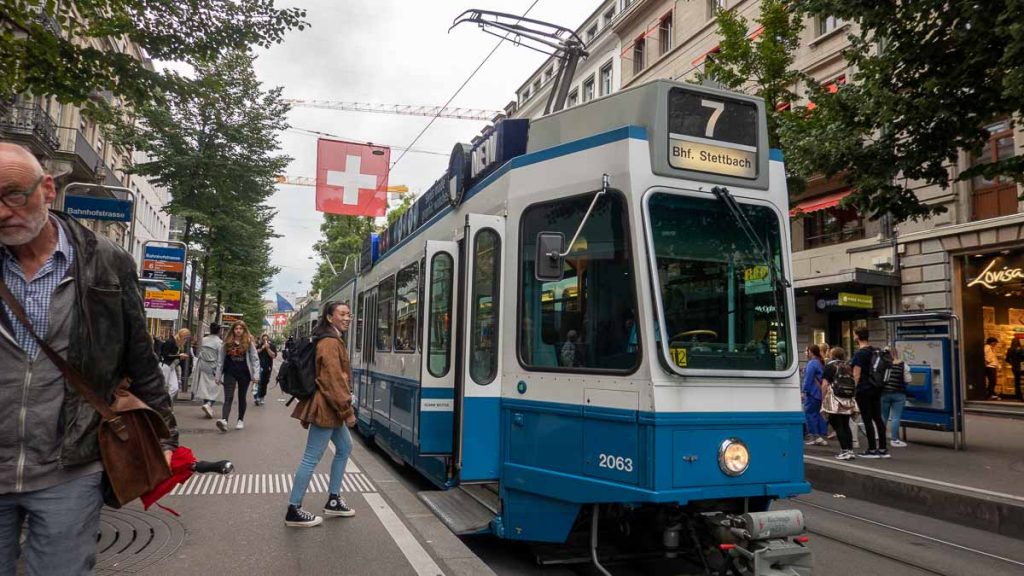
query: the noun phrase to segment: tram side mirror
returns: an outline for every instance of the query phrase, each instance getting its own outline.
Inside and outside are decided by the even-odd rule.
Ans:
[[[563,234],[558,232],[540,232],[537,237],[537,249],[535,271],[536,279],[542,281],[561,281],[564,275],[563,266],[563,257],[565,238]]]

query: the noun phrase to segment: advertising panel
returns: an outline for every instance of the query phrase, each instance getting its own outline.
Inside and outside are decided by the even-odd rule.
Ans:
[[[186,249],[182,246],[161,246],[145,244],[143,250],[142,279],[163,283],[163,289],[155,288],[147,288],[144,295],[144,305],[147,317],[168,320],[177,320],[181,308],[183,279],[185,271]]]

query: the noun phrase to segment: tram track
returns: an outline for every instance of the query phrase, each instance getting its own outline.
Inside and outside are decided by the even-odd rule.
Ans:
[[[794,503],[844,518],[928,542],[939,547],[966,553],[996,561],[1019,570],[1024,568],[1024,562],[1016,560],[946,540],[938,538],[833,508],[814,503],[800,498],[792,498]],[[951,572],[944,572],[928,566],[895,555],[875,547],[859,544],[815,529],[807,528],[808,533],[891,561],[927,573],[942,576],[949,576]]]

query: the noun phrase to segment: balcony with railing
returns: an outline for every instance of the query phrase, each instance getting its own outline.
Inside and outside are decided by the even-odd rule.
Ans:
[[[16,141],[26,146],[34,153],[40,156],[48,157],[59,148],[60,143],[55,122],[43,108],[35,104],[18,103],[7,106],[0,116],[0,138]]]

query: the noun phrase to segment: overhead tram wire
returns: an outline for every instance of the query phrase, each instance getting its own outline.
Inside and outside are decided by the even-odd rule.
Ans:
[[[289,127],[284,131],[308,135],[320,136],[353,142],[362,142],[361,139],[347,137],[318,131],[295,127]],[[449,157],[449,153],[390,145],[377,143],[367,143],[379,146],[385,146],[399,150],[405,150],[409,152]]]
[[[447,101],[431,119],[427,124],[403,151],[398,158],[389,168],[387,174],[390,175],[393,170],[424,134],[435,122],[440,116],[440,112],[447,108],[482,68],[504,42],[507,41],[511,33],[506,33],[497,43]],[[533,2],[519,18],[525,18],[539,2],[541,0],[534,0]]]

